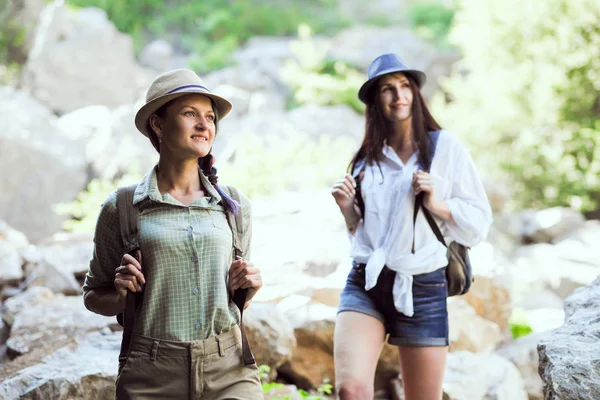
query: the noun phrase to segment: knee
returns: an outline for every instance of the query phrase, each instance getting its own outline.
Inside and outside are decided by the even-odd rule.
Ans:
[[[349,379],[342,382],[337,385],[337,395],[340,400],[372,400],[374,396],[374,392],[372,386],[362,381],[355,379]]]

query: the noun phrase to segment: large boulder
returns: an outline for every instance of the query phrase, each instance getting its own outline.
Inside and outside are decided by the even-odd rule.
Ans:
[[[59,231],[66,217],[55,214],[53,208],[56,203],[72,201],[85,186],[87,176],[83,149],[85,144],[81,141],[69,137],[62,131],[56,127],[56,120],[49,110],[28,95],[9,87],[0,87],[0,119],[3,123],[0,133],[0,173],[0,219],[4,219],[12,227],[22,232],[33,242]]]
[[[484,353],[493,351],[503,339],[500,329],[496,323],[487,320],[477,315],[474,309],[462,299],[451,299],[448,303],[450,351],[469,351],[475,353]]]
[[[543,390],[545,399],[578,400],[600,398],[600,385],[598,361],[600,357],[600,320],[597,313],[600,308],[600,278],[596,278],[589,286],[577,289],[567,299],[565,303],[565,311],[566,319],[565,324],[544,337],[538,345],[539,365],[539,372],[544,385]]]
[[[26,305],[14,317],[10,336],[7,341],[7,350],[12,358],[27,353],[35,348],[50,345],[54,342],[82,336],[88,332],[105,328],[116,324],[116,319],[112,317],[105,317],[88,311],[83,304],[83,299],[79,296],[70,296],[56,295],[34,307]]]
[[[528,395],[524,388],[524,382],[517,368],[509,361],[493,353],[487,354],[475,354],[468,352],[449,353],[443,385],[445,395],[444,399],[451,400],[528,400]]]
[[[22,83],[36,98],[55,112],[64,113],[84,106],[97,104],[113,107],[132,102],[137,98],[136,67],[132,39],[128,36],[117,31],[114,25],[108,20],[105,11],[95,8],[71,9],[61,2],[54,2],[47,5],[42,14],[34,45],[23,72]]]
[[[33,46],[36,31],[40,15],[45,5],[45,0],[9,0],[3,3],[5,7],[0,16],[3,26],[3,34],[9,36],[6,59],[10,62],[24,63],[27,59],[27,55]],[[9,40],[12,38],[16,39],[21,36],[22,40]]]
[[[270,367],[273,375],[281,365],[290,360],[296,343],[296,339],[293,331],[288,321],[282,313],[272,304],[263,304],[254,302],[244,313],[244,323],[250,347],[256,359],[257,365],[266,365]]]
[[[95,332],[76,340],[74,339],[46,355],[15,360],[0,369],[0,398],[7,399],[21,399],[86,400],[90,399],[107,400],[114,398],[115,383],[117,372],[117,363],[120,347],[121,333],[105,333]]]
[[[538,363],[537,345],[547,333],[538,333],[525,336],[503,346],[497,350],[497,354],[511,361],[519,370],[523,378],[526,390],[530,400],[543,400],[543,389],[542,381],[538,372]]]

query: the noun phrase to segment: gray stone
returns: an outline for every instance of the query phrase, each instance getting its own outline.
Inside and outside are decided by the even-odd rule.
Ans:
[[[0,239],[0,286],[7,284],[15,285],[23,278],[23,274],[21,258],[18,251],[12,244]]]
[[[24,93],[9,87],[0,87],[0,119],[3,123],[3,127],[0,131],[0,171],[11,171],[0,175],[0,218],[17,230],[21,231],[33,242],[52,234],[61,229],[65,216],[56,215],[52,207],[59,202],[71,202],[86,185],[86,168],[83,150],[85,143],[70,138],[56,126],[56,120],[49,110]]]
[[[34,45],[23,73],[23,86],[44,104],[56,112],[63,113],[88,105],[104,105],[112,107],[133,102],[137,97],[136,68],[131,37],[119,32],[108,19],[104,11],[96,8],[70,9],[61,2],[54,2],[47,5],[42,14]]]
[[[150,68],[159,73],[166,72],[172,68],[173,60],[172,61],[173,53],[173,49],[170,43],[164,40],[155,40],[146,45],[141,52],[139,58],[140,63],[145,66]]]
[[[106,335],[96,332],[79,339],[70,344],[59,349],[35,363],[20,369],[15,373],[3,378],[0,382],[0,398],[7,399],[42,399],[65,400],[112,399],[114,395],[118,356],[120,347],[121,334],[117,333]]]
[[[565,310],[566,320],[563,326],[555,330],[543,338],[537,347],[539,358],[539,373],[544,384],[544,399],[551,400],[590,400],[600,398],[600,365],[598,361],[600,357],[600,318],[598,318],[598,309],[600,309],[600,277],[587,286],[576,290],[565,300]]]

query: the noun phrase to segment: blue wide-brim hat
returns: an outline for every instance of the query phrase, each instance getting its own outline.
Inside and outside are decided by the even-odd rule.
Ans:
[[[358,93],[358,97],[363,103],[367,103],[367,94],[372,86],[378,79],[384,75],[397,72],[408,73],[414,77],[419,87],[422,88],[426,81],[426,74],[422,71],[410,68],[395,54],[383,54],[374,59],[368,69],[367,76],[368,80],[362,85]]]

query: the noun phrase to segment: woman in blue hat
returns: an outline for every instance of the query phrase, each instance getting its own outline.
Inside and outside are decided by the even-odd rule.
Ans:
[[[445,267],[448,263],[446,248],[436,237],[421,211],[413,221],[415,198],[421,193],[423,206],[432,214],[448,243],[454,241],[470,248],[486,238],[492,219],[491,210],[479,175],[467,149],[456,137],[441,128],[429,111],[420,90],[427,78],[422,71],[409,68],[395,54],[385,54],[376,58],[369,67],[367,80],[359,90],[358,96],[366,105],[366,129],[364,139],[350,166],[352,172],[333,185],[332,194],[344,217],[350,237],[353,265],[340,299],[334,341],[336,388],[340,399],[372,399],[374,395],[374,378],[376,366],[386,335],[389,343],[399,347],[399,358],[406,400],[438,400],[442,398],[442,385],[447,353],[448,339],[447,286]]]

